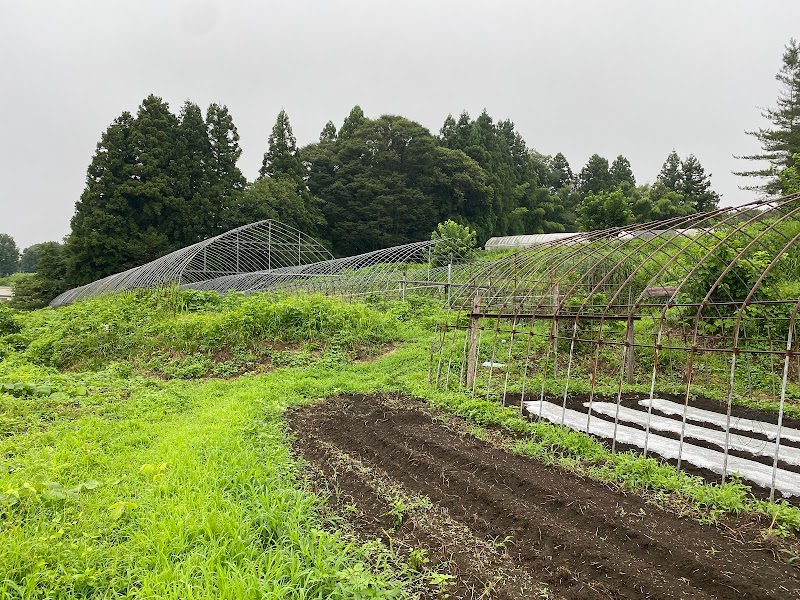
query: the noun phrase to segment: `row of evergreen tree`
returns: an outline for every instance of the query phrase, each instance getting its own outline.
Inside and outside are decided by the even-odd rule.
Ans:
[[[673,151],[653,186],[637,186],[628,160],[621,155],[612,162],[595,154],[576,176],[562,153],[549,158],[531,149],[509,120],[494,121],[485,110],[474,120],[465,112],[456,119],[448,115],[437,137],[419,123],[397,116],[366,117],[356,105],[338,129],[328,121],[317,142],[298,149],[286,111],[281,111],[270,135],[258,178],[249,184],[237,165],[241,152],[236,126],[226,106],[211,104],[204,118],[200,107],[188,100],[176,116],[161,98],[151,95],[143,101],[135,116],[125,111],[103,134],[87,172],[86,187],[78,202],[65,248],[68,283],[79,284],[147,262],[156,257],[243,224],[269,218],[279,219],[328,243],[336,255],[347,255],[428,238],[438,222],[453,219],[476,230],[480,242],[491,236],[591,229],[673,216],[715,207],[718,200],[700,163],[693,155],[682,162]]]

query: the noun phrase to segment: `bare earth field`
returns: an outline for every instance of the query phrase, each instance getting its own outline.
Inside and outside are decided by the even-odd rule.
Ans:
[[[785,599],[800,597],[800,569],[777,560],[775,549],[759,541],[756,525],[744,523],[735,528],[704,525],[659,509],[640,498],[500,449],[470,434],[470,426],[459,419],[437,414],[423,403],[401,398],[352,396],[335,398],[290,412],[288,421],[296,436],[296,452],[310,463],[317,486],[331,494],[333,509],[344,518],[343,525],[363,541],[378,538],[421,568],[453,576],[449,582],[433,577],[427,593],[434,598],[443,590],[453,598],[599,598]]]

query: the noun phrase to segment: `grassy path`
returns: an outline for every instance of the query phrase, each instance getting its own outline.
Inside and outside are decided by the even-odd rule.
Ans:
[[[167,384],[136,380],[130,398],[104,415],[91,414],[51,424],[48,429],[0,440],[6,469],[0,475],[0,488],[7,500],[0,526],[0,597],[39,598],[52,597],[225,598],[337,598],[393,596],[398,584],[364,569],[362,550],[347,546],[340,538],[323,530],[315,497],[305,492],[298,482],[280,419],[287,395],[279,393],[283,372],[263,377],[198,383],[178,382]]]

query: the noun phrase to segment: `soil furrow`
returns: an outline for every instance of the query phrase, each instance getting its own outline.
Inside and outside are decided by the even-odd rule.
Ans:
[[[598,484],[492,447],[480,440],[443,426],[425,413],[428,409],[410,401],[355,397],[334,400],[295,412],[291,419],[298,436],[315,438],[382,471],[413,492],[430,498],[436,505],[484,539],[510,539],[507,553],[537,579],[547,582],[558,594],[573,598],[782,598],[800,594],[799,570],[776,561],[769,552],[736,543],[713,528],[657,510],[637,497],[624,495]],[[324,457],[314,456],[312,460],[324,462]]]

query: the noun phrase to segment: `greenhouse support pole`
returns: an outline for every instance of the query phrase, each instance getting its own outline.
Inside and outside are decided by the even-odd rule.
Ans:
[[[792,342],[792,332],[794,324],[790,324],[787,340],[787,347],[785,356],[778,417],[777,428],[775,443],[775,452],[772,469],[772,476],[770,490],[770,502],[774,501],[775,485],[776,475],[778,467],[779,453],[781,438],[781,433],[785,402]]]
[[[473,301],[470,319],[469,350],[467,368],[466,382],[469,389],[473,388],[477,369],[477,348],[478,326],[479,317],[477,313],[480,302],[480,296],[476,291],[476,295]]]
[[[634,331],[633,322],[629,320],[628,325],[626,339],[627,350],[626,357],[627,383],[631,386],[634,382]]]
[[[553,286],[552,305],[553,319],[551,329],[551,336],[553,347],[553,377],[555,380],[558,376],[558,341],[559,327],[556,315],[559,308],[559,284],[557,283]]]
[[[451,296],[451,292],[452,270],[452,262],[448,263],[447,278],[446,292],[448,304],[450,302]]]

